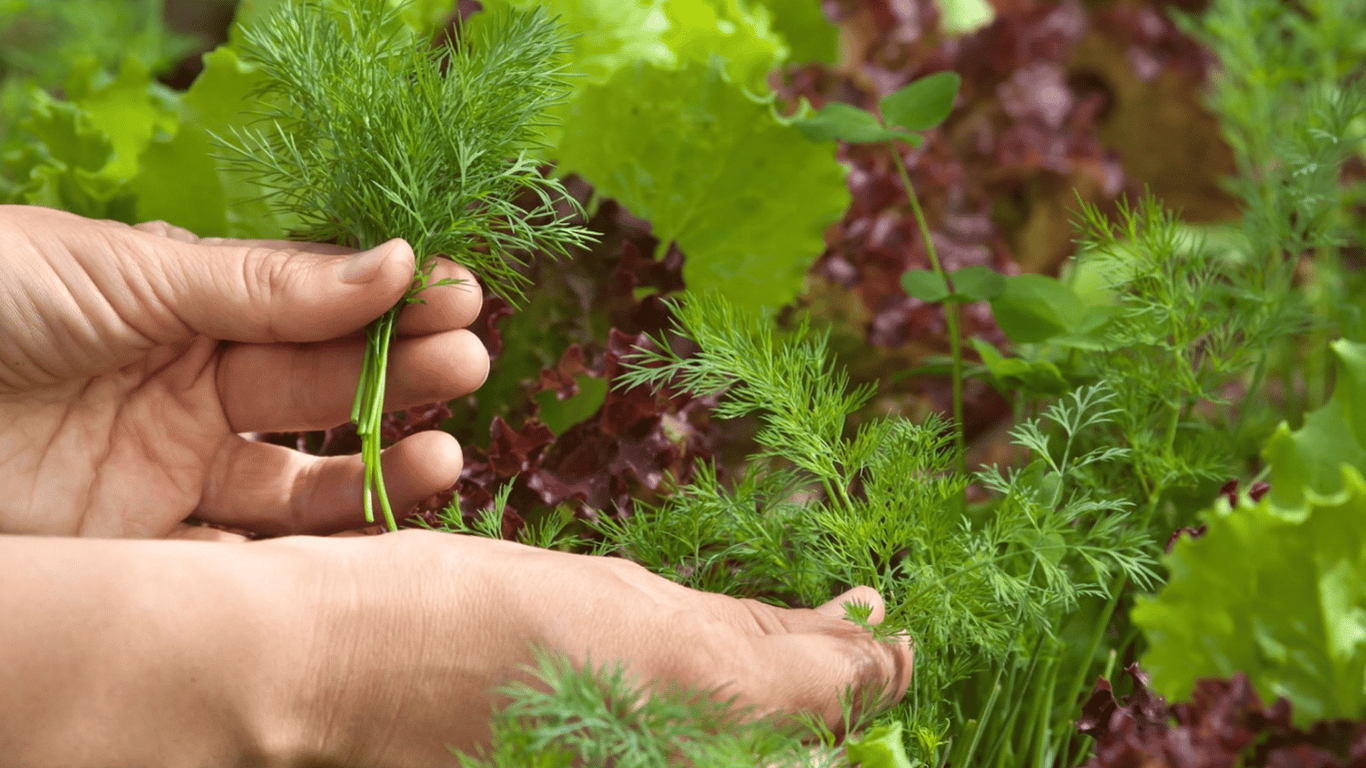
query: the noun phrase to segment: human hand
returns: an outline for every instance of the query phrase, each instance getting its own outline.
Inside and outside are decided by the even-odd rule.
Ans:
[[[843,726],[839,695],[851,686],[856,703],[866,695],[885,704],[902,698],[910,682],[913,654],[907,641],[880,642],[844,617],[842,602],[854,600],[873,606],[870,623],[879,623],[885,614],[881,597],[869,587],[857,587],[816,610],[792,610],[685,588],[626,560],[569,554],[502,541],[421,531],[347,540],[294,538],[268,544],[291,549],[311,563],[297,571],[310,581],[299,592],[317,597],[310,626],[290,633],[310,641],[282,645],[283,655],[307,649],[307,658],[282,658],[281,668],[299,671],[292,689],[314,705],[303,729],[325,750],[303,756],[328,765],[344,756],[348,765],[440,766],[454,763],[443,743],[471,753],[488,740],[490,715],[509,702],[493,690],[512,680],[534,682],[517,667],[533,664],[532,645],[567,654],[576,667],[622,660],[631,676],[653,687],[672,682],[705,689],[719,686],[718,698],[738,696],[737,705],[753,707],[756,715],[811,712],[839,733]]]
[[[0,532],[119,537],[187,536],[206,530],[185,524],[187,517],[265,533],[327,533],[363,525],[360,457],[321,458],[241,438],[237,433],[331,428],[348,420],[365,344],[358,331],[400,299],[411,283],[415,256],[405,242],[395,240],[360,254],[338,247],[282,242],[203,239],[160,222],[132,227],[37,207],[0,205]],[[468,270],[442,259],[433,275],[467,282],[428,289],[401,313],[385,403],[389,411],[460,396],[477,388],[488,374],[488,356],[479,340],[465,329],[481,307],[481,295]],[[463,463],[459,446],[447,433],[431,431],[413,435],[385,451],[383,466],[393,504],[405,507],[455,483]]]

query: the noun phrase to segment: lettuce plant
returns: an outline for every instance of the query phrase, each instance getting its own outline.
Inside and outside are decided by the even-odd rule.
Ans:
[[[1140,599],[1132,614],[1152,646],[1143,661],[1157,691],[1175,700],[1186,697],[1199,677],[1228,677],[1244,671],[1267,701],[1283,696],[1292,703],[1298,725],[1326,718],[1359,718],[1366,714],[1366,479],[1366,345],[1340,341],[1331,346],[1337,362],[1337,389],[1330,403],[1306,416],[1304,426],[1294,431],[1282,423],[1264,453],[1271,467],[1272,491],[1257,502],[1243,495],[1235,506],[1223,501],[1207,514],[1208,533],[1197,539],[1181,539],[1166,562],[1172,574],[1166,586],[1153,598]]]

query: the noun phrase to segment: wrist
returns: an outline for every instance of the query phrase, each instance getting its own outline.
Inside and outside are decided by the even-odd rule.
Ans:
[[[120,765],[196,766],[242,764],[283,765],[304,728],[282,670],[283,650],[298,643],[295,618],[277,590],[294,578],[297,565],[265,548],[235,544],[0,536],[0,615],[0,709],[0,742],[19,765],[70,767]]]

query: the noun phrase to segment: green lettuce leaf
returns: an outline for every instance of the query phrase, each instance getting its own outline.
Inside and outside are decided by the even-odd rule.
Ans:
[[[1308,416],[1302,429],[1293,432],[1283,424],[1264,451],[1272,469],[1272,491],[1255,504],[1245,497],[1236,508],[1223,501],[1206,515],[1209,531],[1198,540],[1181,539],[1167,560],[1171,580],[1155,598],[1141,598],[1131,614],[1151,644],[1142,664],[1152,675],[1153,688],[1171,699],[1187,698],[1197,678],[1245,672],[1266,701],[1285,695],[1292,703],[1296,722],[1302,725],[1323,718],[1359,718],[1366,713],[1366,482],[1363,478],[1360,405],[1366,402],[1366,377],[1362,377],[1366,346],[1340,341],[1332,345],[1338,364],[1337,389],[1331,402]]]
[[[823,15],[820,0],[759,0],[769,11],[772,17],[772,27],[786,42],[790,50],[789,59],[799,63],[817,62],[835,64],[838,54],[838,28]]]
[[[46,89],[57,86],[65,80],[73,63],[85,57],[96,61],[99,67],[112,70],[129,57],[136,58],[154,72],[164,71],[193,50],[196,40],[169,30],[164,23],[164,0],[1,0],[0,5],[0,78],[17,77],[31,78],[38,86]]]
[[[781,64],[788,58],[788,46],[772,29],[769,11],[763,5],[747,6],[743,0],[668,0],[663,6],[670,24],[661,38],[682,64],[707,63],[715,56],[725,63],[726,72],[731,80],[756,93],[767,93],[767,73]]]
[[[673,72],[642,64],[622,71],[605,84],[586,88],[566,120],[561,148],[561,171],[580,173],[604,195],[615,198],[634,213],[650,220],[663,246],[675,240],[687,257],[683,275],[691,291],[704,292],[714,289],[736,304],[747,307],[784,305],[798,293],[807,267],[823,248],[823,230],[849,205],[843,169],[833,157],[833,146],[810,144],[796,128],[775,119],[769,102],[752,98],[733,85],[719,66],[694,64]]]
[[[130,57],[124,60],[117,77],[107,81],[96,60],[86,59],[78,65],[66,82],[66,99],[81,109],[91,126],[108,137],[113,151],[112,156],[101,172],[109,178],[123,182],[135,176],[138,170],[138,157],[158,131],[173,131],[177,124],[174,108],[174,94],[154,81],[150,70],[138,58]]]
[[[1344,494],[1341,466],[1347,465],[1366,472],[1366,346],[1340,341],[1331,345],[1337,369],[1337,383],[1333,398],[1323,407],[1306,415],[1303,426],[1294,432],[1282,421],[1264,449],[1263,456],[1272,469],[1270,498],[1271,507],[1276,513],[1289,519],[1300,519],[1307,514],[1313,503],[1328,503]]]
[[[35,88],[31,93],[30,113],[18,126],[33,139],[19,151],[6,157],[6,175],[16,180],[9,196],[13,202],[40,205],[67,210],[87,217],[123,219],[133,211],[131,197],[125,194],[121,182],[101,173],[115,153],[109,135],[90,124],[89,116],[76,105],[55,99]]]
[[[823,248],[822,231],[849,204],[842,171],[829,150],[802,145],[796,130],[775,116],[765,77],[788,57],[788,45],[776,30],[771,6],[789,6],[789,2],[753,3],[741,0],[493,0],[510,6],[544,6],[565,25],[572,49],[564,63],[578,85],[559,112],[563,128],[545,136],[548,157],[559,163],[559,173],[578,173],[604,195],[614,197],[634,213],[650,220],[663,245],[675,240],[686,255],[685,279],[695,290],[721,289],[735,304],[779,306],[796,295],[807,267]],[[815,1],[804,11],[820,16]]]
[[[213,137],[226,135],[232,129],[245,127],[260,106],[256,91],[261,79],[254,67],[243,62],[231,46],[223,46],[204,56],[205,68],[179,102],[180,125],[172,134],[164,132],[149,144],[140,158],[140,173],[130,186],[137,194],[137,217],[142,220],[164,220],[205,236],[283,238],[287,227],[261,198],[261,188],[225,169],[214,159],[220,149]]]
[[[156,133],[176,126],[173,94],[153,80],[149,69],[137,58],[127,57],[117,77],[109,77],[94,58],[79,61],[65,82],[66,100],[59,100],[34,87],[29,94],[28,115],[17,124],[27,138],[17,151],[7,152],[5,175],[15,182],[6,196],[16,202],[61,208],[84,216],[129,221],[136,219],[134,197],[127,184],[138,171],[138,157]]]
[[[730,79],[760,93],[767,90],[763,82],[769,70],[785,61],[789,50],[783,40],[771,27],[771,16],[763,5],[750,6],[742,0],[530,0],[492,0],[497,3],[524,9],[539,6],[558,16],[572,47],[564,63],[584,87],[607,82],[619,69],[634,67],[644,61],[669,70],[695,62],[706,63],[714,56],[724,61]],[[474,17],[474,23],[479,23],[481,14]]]

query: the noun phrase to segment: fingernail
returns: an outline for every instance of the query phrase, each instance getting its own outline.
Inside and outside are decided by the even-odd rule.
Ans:
[[[393,249],[388,242],[372,249],[349,256],[337,267],[337,276],[341,282],[351,284],[363,284],[372,281],[377,275],[382,264]]]

